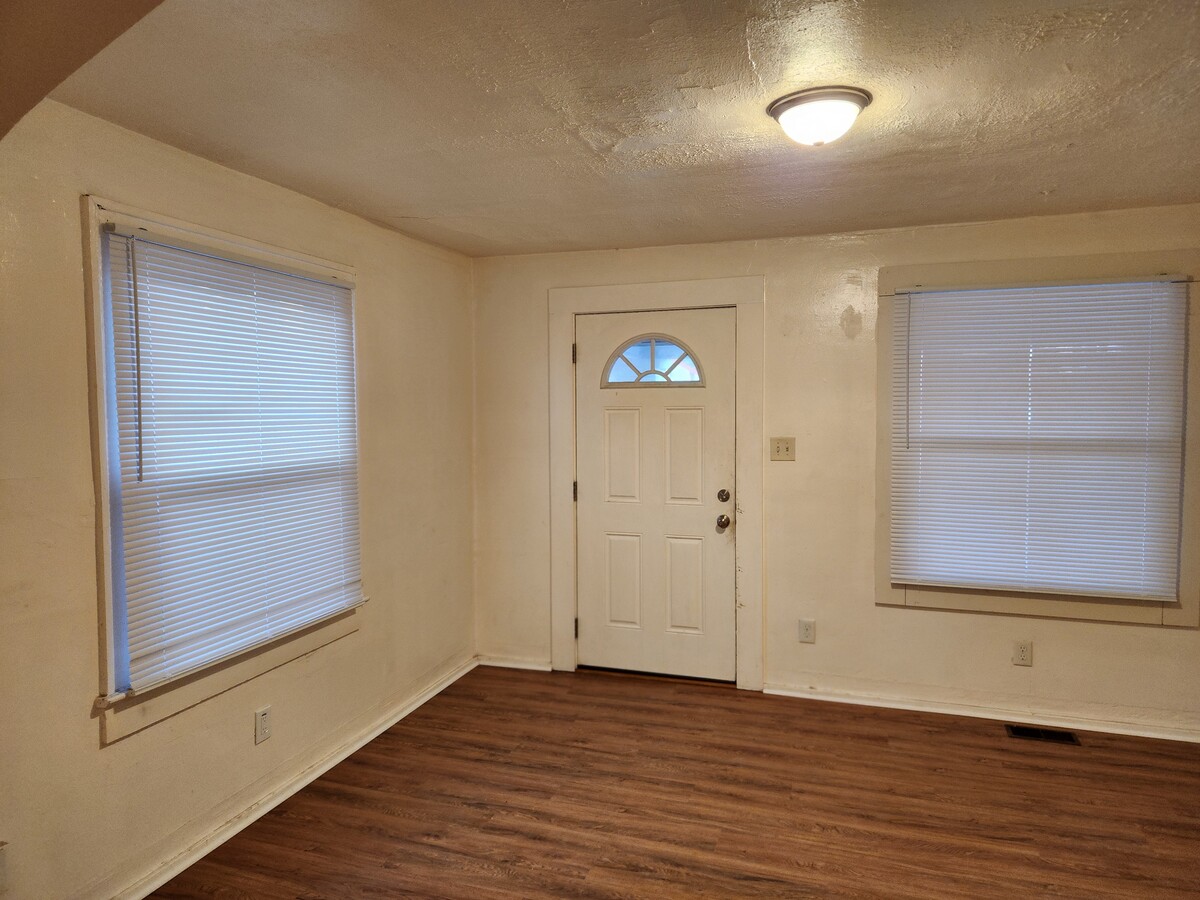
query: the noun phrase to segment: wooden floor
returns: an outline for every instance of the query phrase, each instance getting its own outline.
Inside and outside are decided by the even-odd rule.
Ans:
[[[165,898],[520,898],[809,897],[1200,897],[1200,745],[1081,733],[1081,747],[1010,739],[997,722],[767,696],[715,685],[596,673],[543,673],[480,667],[165,886],[155,896]]]

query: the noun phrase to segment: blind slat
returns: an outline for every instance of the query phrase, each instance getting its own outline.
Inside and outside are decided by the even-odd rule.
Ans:
[[[891,580],[896,583],[1173,601],[1178,591],[1184,421],[1187,285],[1148,283],[927,292],[897,297],[893,309],[891,441]]]
[[[361,603],[357,495],[357,450],[351,293],[346,288],[185,249],[107,233],[107,282],[112,326],[115,466],[113,482],[119,492],[119,515],[113,515],[120,616],[117,689],[139,691],[261,645]]]

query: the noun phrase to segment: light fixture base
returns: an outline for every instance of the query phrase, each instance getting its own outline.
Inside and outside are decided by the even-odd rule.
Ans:
[[[869,106],[874,97],[866,90],[849,86],[834,85],[809,88],[793,92],[780,97],[773,101],[766,110],[769,115],[777,120],[783,112],[799,104],[828,99],[843,99],[857,104],[861,110]]]

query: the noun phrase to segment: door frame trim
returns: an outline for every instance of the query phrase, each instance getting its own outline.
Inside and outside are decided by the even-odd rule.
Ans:
[[[576,508],[571,485],[576,479],[575,367],[571,357],[577,314],[728,307],[736,308],[735,476],[737,489],[735,563],[737,687],[762,691],[764,680],[764,596],[763,493],[765,442],[764,435],[765,279],[762,275],[689,281],[555,288],[548,291],[549,337],[551,663],[555,670],[574,670],[578,664],[574,624],[577,613],[576,549],[577,545]]]

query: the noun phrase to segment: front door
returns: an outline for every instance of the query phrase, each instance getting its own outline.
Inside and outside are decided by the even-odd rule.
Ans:
[[[734,308],[580,315],[576,317],[576,394],[578,610],[578,658],[579,664],[731,681],[736,678],[734,553],[735,309]]]

